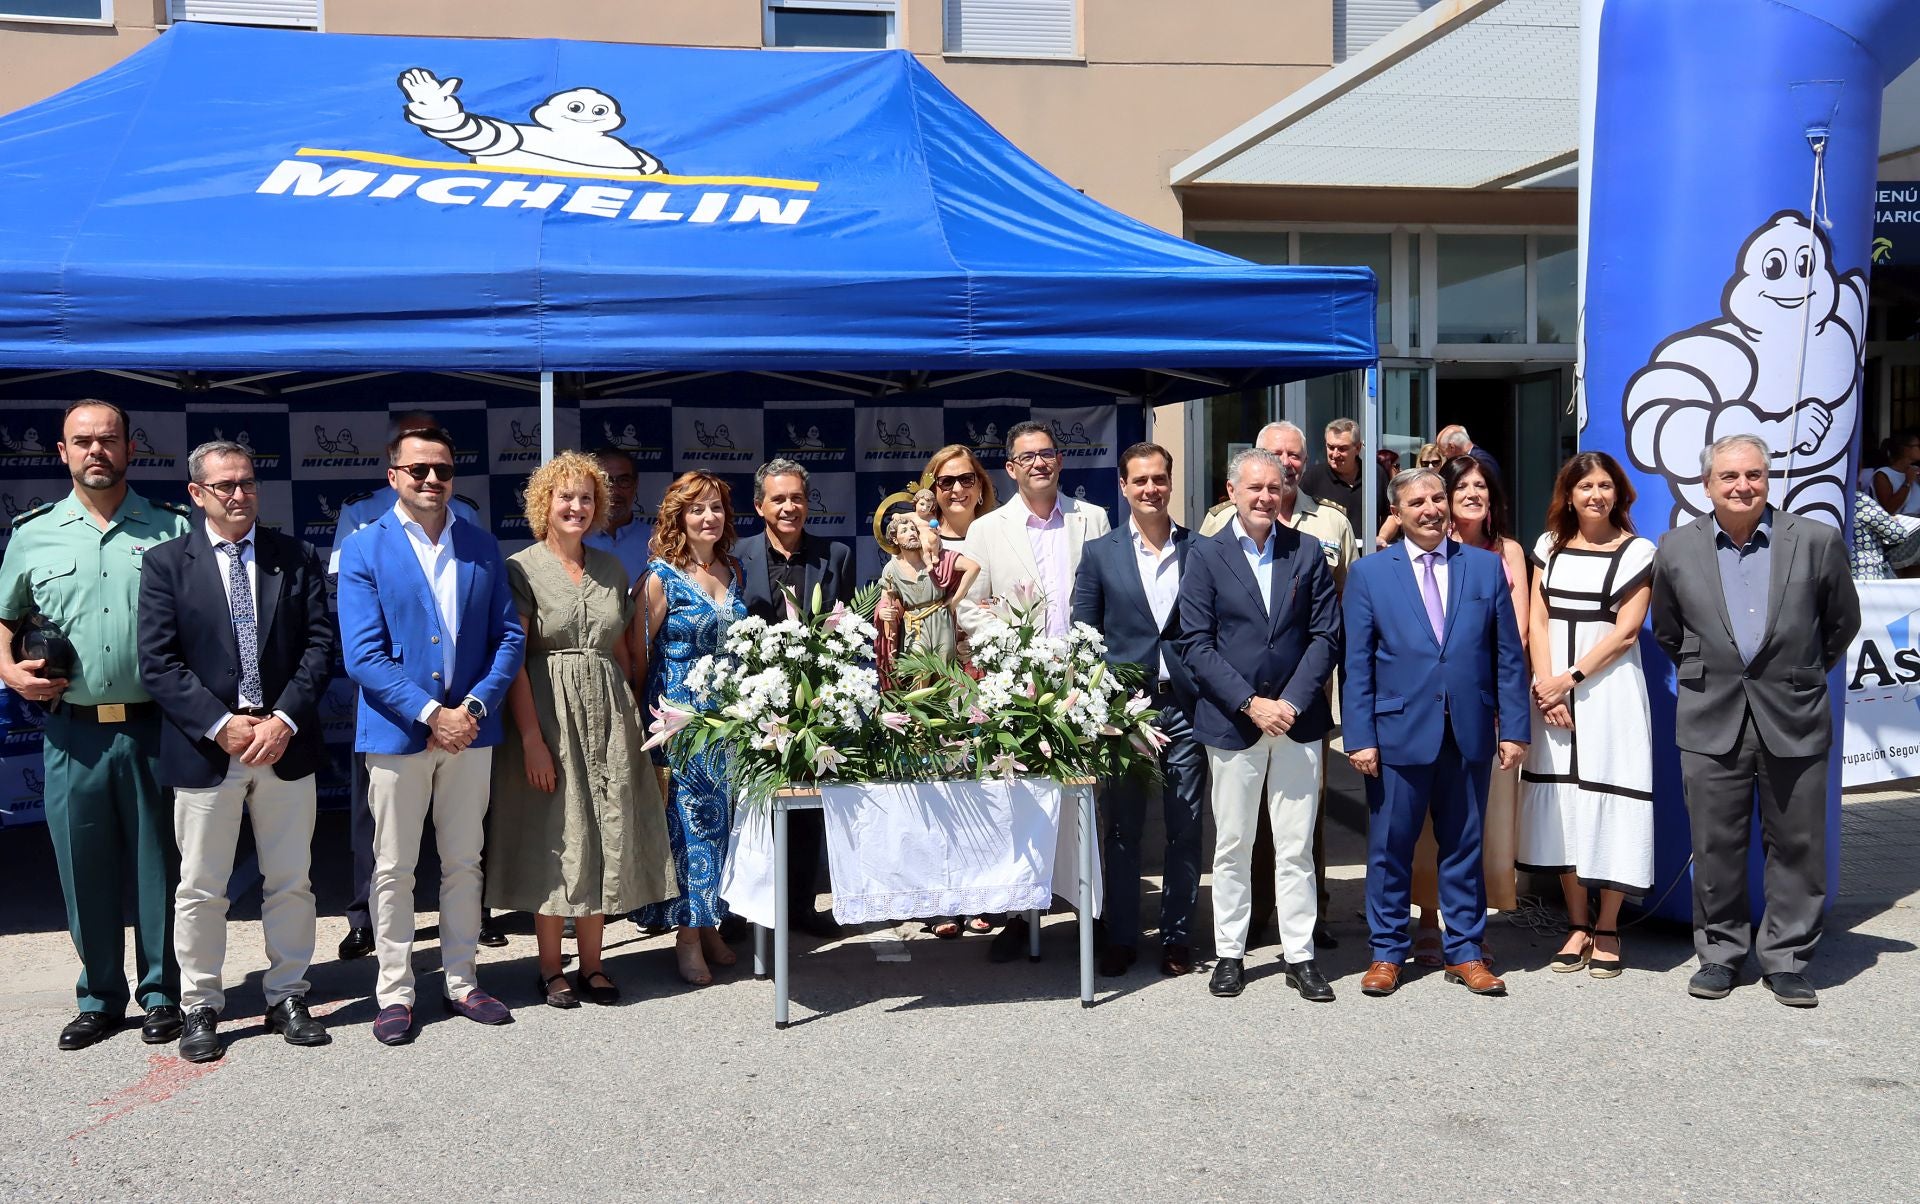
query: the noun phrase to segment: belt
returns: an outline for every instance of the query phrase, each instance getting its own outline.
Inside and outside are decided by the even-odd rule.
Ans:
[[[1173,695],[1174,691],[1171,682],[1167,680],[1162,680],[1155,683],[1153,691],[1154,695],[1160,697],[1168,697]]]
[[[159,712],[158,705],[152,701],[128,703],[91,705],[68,703],[63,701],[52,707],[52,713],[68,718],[104,724],[115,724],[158,716]]]

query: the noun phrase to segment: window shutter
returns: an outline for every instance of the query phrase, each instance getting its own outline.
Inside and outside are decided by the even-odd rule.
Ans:
[[[171,19],[235,24],[313,28],[319,28],[321,0],[168,0]]]
[[[1409,20],[1432,7],[1439,0],[1335,0],[1333,9],[1334,31],[1334,57],[1336,63],[1359,54],[1374,42],[1392,32]]]
[[[1079,53],[1077,21],[1079,0],[945,0],[945,49],[950,53],[1001,55],[1012,57],[1073,57]]]

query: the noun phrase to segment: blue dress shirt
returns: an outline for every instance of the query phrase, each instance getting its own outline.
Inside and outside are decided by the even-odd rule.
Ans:
[[[1714,542],[1726,608],[1738,651],[1745,662],[1751,662],[1759,650],[1767,629],[1771,547],[1771,507],[1767,507],[1745,546],[1738,546],[1716,519]]]

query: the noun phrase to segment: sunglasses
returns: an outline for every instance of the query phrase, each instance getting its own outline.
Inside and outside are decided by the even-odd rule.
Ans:
[[[1443,461],[1439,459],[1423,459],[1418,462],[1420,467],[1433,468],[1438,468],[1442,466]]]
[[[959,474],[937,476],[934,480],[934,484],[937,489],[944,491],[952,490],[957,487],[971,489],[977,487],[979,479],[977,473],[970,471]]]
[[[441,482],[450,481],[454,475],[454,466],[446,463],[418,463],[409,465],[395,465],[396,469],[407,473],[417,482],[425,481],[429,475]]]

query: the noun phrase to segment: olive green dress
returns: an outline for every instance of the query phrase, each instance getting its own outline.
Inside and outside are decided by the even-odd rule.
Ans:
[[[638,708],[613,656],[631,616],[625,569],[611,552],[587,548],[584,580],[577,585],[560,559],[541,543],[508,557],[507,568],[517,611],[528,620],[525,665],[542,734],[556,767],[556,791],[546,795],[527,783],[521,739],[510,711],[504,740],[495,753],[486,858],[486,901],[491,908],[568,916],[622,914],[677,893],[664,809],[656,778],[645,752]]]

